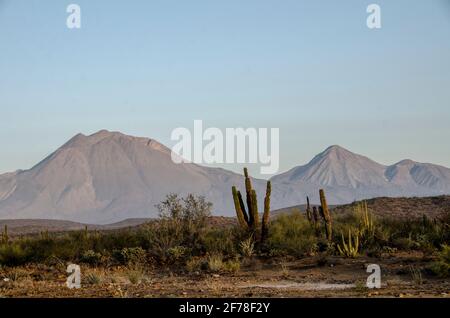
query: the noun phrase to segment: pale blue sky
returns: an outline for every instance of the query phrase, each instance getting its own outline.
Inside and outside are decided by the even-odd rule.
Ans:
[[[0,173],[31,167],[78,132],[89,134],[101,129],[117,130],[128,134],[152,137],[170,146],[170,132],[178,126],[192,128],[194,119],[203,119],[205,126],[226,127],[280,127],[281,171],[306,162],[329,145],[337,144],[388,165],[405,158],[450,166],[450,4],[447,0],[346,1],[254,0],[199,0],[123,1],[80,0],[0,0],[0,146],[1,152]],[[382,30],[369,30],[366,26],[366,6],[377,2],[382,8]],[[82,29],[73,31],[66,27],[66,7],[71,3],[80,4],[82,12]]]

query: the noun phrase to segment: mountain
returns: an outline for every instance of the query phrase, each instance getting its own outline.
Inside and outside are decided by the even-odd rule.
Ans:
[[[209,168],[189,163],[177,164],[172,162],[170,149],[152,139],[128,136],[120,133],[103,130],[89,136],[78,134],[44,160],[29,170],[0,175],[0,219],[57,219],[102,224],[115,222],[130,218],[157,217],[156,205],[169,193],[178,193],[182,195],[193,193],[203,195],[213,202],[215,215],[234,215],[234,209],[231,194],[231,185],[244,185],[242,176],[220,168]],[[262,198],[265,189],[265,181],[254,179],[254,186]],[[275,190],[274,197],[281,197],[281,190]]]
[[[152,139],[129,136],[120,133],[103,130],[88,136],[78,134],[38,164],[30,169],[0,175],[0,219],[55,219],[94,224],[107,224],[130,218],[146,218],[158,216],[156,206],[169,193],[202,195],[214,204],[213,214],[229,216],[235,215],[230,188],[235,185],[242,189],[244,183],[243,176],[220,168],[210,168],[190,163],[176,164],[172,162],[170,149]],[[385,166],[337,146],[331,146],[311,160],[308,164],[294,168],[285,173],[273,177],[271,204],[273,210],[305,203],[306,196],[310,197],[313,203],[318,203],[318,188],[325,188],[329,204],[342,204],[361,199],[383,196],[425,196],[450,194],[450,169],[444,167],[405,160],[391,166]],[[253,184],[258,194],[259,206],[263,206],[266,180],[253,179]]]
[[[271,179],[274,183],[295,186],[302,186],[306,189],[322,187],[329,193],[330,203],[335,204],[347,203],[357,200],[382,196],[396,197],[425,196],[450,194],[450,169],[429,163],[420,163],[409,160],[403,160],[391,166],[382,165],[364,156],[353,153],[339,146],[334,145],[317,155],[306,165],[295,167],[284,173],[275,176]],[[316,190],[312,192],[312,199],[317,201]]]
[[[295,167],[287,172],[271,178],[275,182],[297,182],[299,181],[331,187],[338,187],[343,186],[355,189],[361,186],[384,186],[387,180],[384,176],[384,166],[375,162],[368,158],[360,155],[355,154],[339,146],[331,146],[324,151],[313,158],[307,165]]]

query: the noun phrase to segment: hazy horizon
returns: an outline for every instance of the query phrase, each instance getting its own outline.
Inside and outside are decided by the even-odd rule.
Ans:
[[[450,28],[450,5],[445,0],[423,1],[366,1],[354,0],[338,3],[331,1],[228,1],[222,3],[194,0],[187,3],[176,1],[136,1],[132,4],[104,1],[50,1],[0,0],[0,35],[2,42],[0,53],[0,92],[3,123],[0,127],[0,147],[2,151],[0,174],[30,168],[79,132],[88,135],[102,129],[155,139],[169,147],[175,143],[170,140],[171,131],[178,127],[192,128],[194,119],[202,119],[206,127],[280,127],[280,173],[307,162],[330,145],[336,144],[388,166],[406,158],[450,167],[450,148],[444,146],[450,135]],[[366,6],[371,3],[379,4],[382,11],[382,29],[372,31],[366,27]],[[81,6],[82,28],[69,30],[66,26],[66,7],[71,2]],[[240,172],[241,165],[219,165],[226,169]],[[261,177],[255,168],[252,175]]]

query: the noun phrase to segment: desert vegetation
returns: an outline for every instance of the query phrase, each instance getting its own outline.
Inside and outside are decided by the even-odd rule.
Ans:
[[[183,277],[185,283],[192,277],[238,277],[242,275],[260,275],[266,269],[281,279],[289,279],[294,272],[291,268],[297,266],[298,273],[307,268],[319,269],[342,264],[364,264],[368,262],[393,263],[400,254],[407,257],[399,261],[409,270],[397,269],[395,274],[408,276],[411,281],[423,285],[423,281],[436,279],[446,283],[450,274],[450,217],[412,219],[408,220],[373,216],[364,201],[354,204],[354,209],[345,213],[334,214],[327,206],[325,191],[320,190],[321,206],[312,206],[308,203],[304,212],[297,209],[270,217],[270,205],[271,185],[267,183],[262,219],[257,206],[257,198],[246,170],[245,173],[246,205],[241,194],[234,186],[231,192],[236,208],[237,221],[224,224],[213,224],[211,214],[212,205],[203,198],[190,194],[183,198],[171,193],[159,206],[159,218],[138,227],[111,231],[75,231],[63,233],[42,232],[38,235],[9,238],[7,226],[2,230],[0,241],[0,294],[13,295],[18,282],[27,280],[29,284],[45,284],[53,280],[63,286],[66,266],[71,263],[80,264],[83,269],[83,286],[100,286],[107,283],[114,287],[114,292],[106,295],[126,295],[120,284],[137,285],[149,283],[157,277]],[[223,285],[207,282],[208,296],[220,296]]]

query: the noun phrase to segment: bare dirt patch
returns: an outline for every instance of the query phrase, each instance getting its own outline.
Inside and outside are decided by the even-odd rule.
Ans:
[[[67,275],[64,266],[50,266],[38,265],[16,268],[1,268],[0,273],[0,296],[5,297],[450,297],[450,280],[437,278],[427,275],[424,269],[425,264],[422,253],[400,253],[393,256],[386,256],[381,259],[374,259],[363,257],[356,259],[346,259],[338,257],[330,257],[325,265],[319,266],[315,257],[289,261],[261,260],[241,269],[237,274],[194,273],[190,274],[168,270],[132,269],[126,267],[96,268],[82,267],[82,289],[68,289],[65,284]],[[368,275],[365,271],[367,264],[378,263],[382,270],[382,289],[366,289],[365,284]],[[424,271],[422,282],[415,281],[408,269],[411,265]]]

